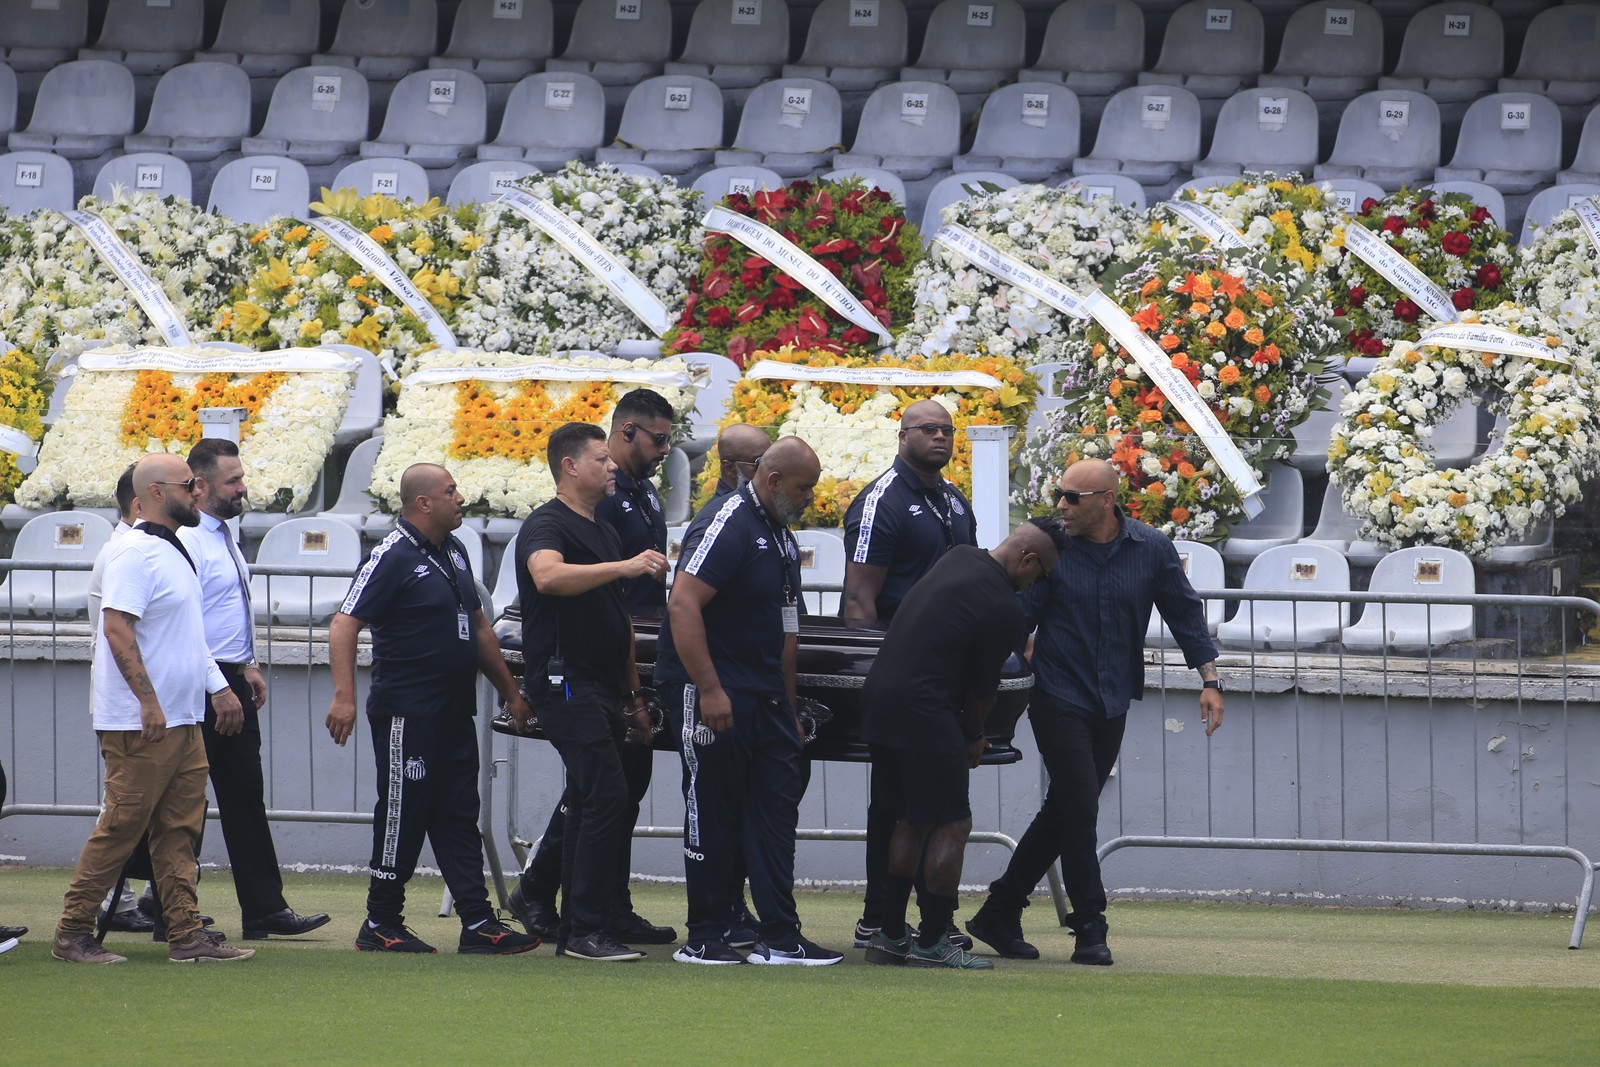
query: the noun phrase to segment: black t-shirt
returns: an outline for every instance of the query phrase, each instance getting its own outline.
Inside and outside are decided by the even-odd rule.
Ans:
[[[962,743],[961,721],[968,699],[995,693],[1007,657],[1025,634],[1025,618],[1004,568],[986,551],[970,546],[957,546],[944,555],[912,590],[893,619],[868,674],[862,694],[864,741],[920,751],[940,751]]]
[[[875,603],[879,621],[889,621],[912,588],[953,545],[977,545],[975,521],[969,500],[951,483],[943,480],[939,488],[927,486],[905,460],[897,458],[891,468],[859,492],[846,511],[845,540],[847,559],[855,563],[889,568]]]
[[[683,536],[676,576],[692,575],[717,590],[703,612],[709,652],[723,688],[780,700],[787,695],[781,660],[785,638],[781,613],[785,603],[798,603],[801,587],[798,548],[790,531],[770,522],[748,486],[716,505],[704,507]],[[692,681],[676,654],[669,615],[660,633],[654,676],[658,683]]]
[[[435,548],[409,523],[402,518],[371,554],[354,579],[340,610],[371,627],[373,667],[367,707],[370,714],[405,716],[473,715],[476,709],[475,682],[478,666],[478,644],[472,617],[481,607],[464,546],[451,535]],[[462,638],[460,618],[466,616],[466,636]]]
[[[628,559],[650,549],[665,553],[667,546],[667,529],[661,502],[654,485],[648,480],[636,481],[619,468],[616,473],[616,492],[595,505],[596,518],[607,522],[615,529],[620,546],[620,559]],[[621,582],[628,609],[658,615],[664,610],[666,595],[664,584],[646,574]]]
[[[615,529],[607,522],[587,519],[556,498],[535,509],[522,524],[514,547],[523,620],[523,650],[529,678],[537,677],[542,665],[559,652],[567,674],[618,692],[628,687],[625,675],[633,628],[620,581],[612,581],[577,596],[549,596],[538,593],[526,564],[536,551],[553,550],[561,554],[566,564],[587,565],[614,562],[624,558]]]

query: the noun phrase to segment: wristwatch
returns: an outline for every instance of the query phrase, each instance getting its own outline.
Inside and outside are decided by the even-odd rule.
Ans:
[[[1224,690],[1222,683],[1220,679],[1203,680],[1202,685],[1202,689],[1210,689],[1220,691]]]

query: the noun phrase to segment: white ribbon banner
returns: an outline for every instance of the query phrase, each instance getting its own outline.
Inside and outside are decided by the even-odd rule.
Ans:
[[[1574,204],[1573,208],[1579,219],[1594,250],[1600,251],[1600,205],[1597,205],[1593,197],[1586,197]]]
[[[1263,491],[1254,471],[1188,378],[1172,366],[1169,356],[1131,320],[1124,311],[1101,291],[1097,290],[1084,299],[1085,308],[1124,348],[1191,426],[1195,435],[1217,461],[1219,468],[1240,492],[1246,517],[1253,518],[1264,509],[1258,495]]]
[[[326,349],[292,348],[259,353],[199,348],[188,352],[154,347],[148,347],[126,352],[89,351],[78,357],[78,372],[161,370],[177,373],[208,373],[257,374],[273,372],[358,372],[361,363],[355,358]]]
[[[383,249],[365,233],[335,217],[322,217],[309,220],[309,224],[321,232],[399,299],[409,312],[422,323],[435,343],[444,348],[457,348],[456,338],[426,296],[419,291],[406,274]]]
[[[1424,332],[1417,341],[1417,347],[1431,347],[1494,353],[1570,366],[1570,357],[1564,349],[1550,347],[1543,340],[1525,337],[1503,328],[1490,325],[1462,323],[1436,327]]]
[[[1219,215],[1204,206],[1192,201],[1168,200],[1163,206],[1192,226],[1213,243],[1227,249],[1248,249],[1251,245],[1239,231]]]
[[[909,387],[943,387],[999,389],[1003,383],[990,375],[974,371],[921,371],[899,368],[860,368],[812,367],[761,359],[746,370],[745,377],[754,380],[784,380]]]
[[[78,210],[66,210],[61,213],[83,236],[106,264],[127,288],[138,304],[169,344],[186,345],[191,344],[191,337],[165,292],[146,271],[109,225],[94,213]]]
[[[1421,271],[1369,230],[1351,220],[1345,228],[1345,246],[1409,297],[1434,319],[1447,323],[1459,322],[1459,314],[1446,293],[1436,285]]]
[[[581,382],[605,381],[672,388],[685,388],[695,384],[691,374],[677,371],[652,371],[634,367],[602,368],[554,362],[539,362],[507,367],[476,367],[432,368],[413,373],[401,381],[402,387],[453,383],[472,380],[504,382],[521,381],[558,381]]]
[[[35,457],[38,450],[38,443],[21,431],[9,426],[0,425],[0,449],[24,457]]]
[[[701,220],[708,231],[725,233],[770,262],[801,284],[839,314],[860,328],[876,334],[885,346],[894,340],[886,327],[877,319],[824,267],[800,248],[772,229],[752,219],[715,207]]]
[[[957,224],[946,224],[934,233],[933,240],[1000,280],[1021,289],[1061,312],[1077,319],[1087,320],[1089,316],[1080,297],[1070,289],[1024,263],[1015,257],[996,248],[971,231]]]
[[[512,188],[503,191],[497,199],[549,236],[579,263],[604,284],[615,297],[659,337],[671,326],[671,315],[663,302],[614,254],[596,241],[585,229],[548,202],[523,190]]]

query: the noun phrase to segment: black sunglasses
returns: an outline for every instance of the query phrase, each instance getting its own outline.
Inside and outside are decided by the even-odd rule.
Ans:
[[[930,437],[945,436],[953,439],[955,432],[953,425],[930,423],[925,423],[906,427],[906,429],[919,431]]]
[[[670,439],[670,433],[665,432],[659,433],[650,432],[630,423],[624,427],[624,434],[631,440],[634,431],[642,431],[652,440],[657,447],[665,446]]]
[[[1113,492],[1113,490],[1083,491],[1056,488],[1053,493],[1054,502],[1058,505],[1064,500],[1069,505],[1076,506],[1086,497]]]
[[[175,485],[183,487],[186,492],[192,493],[198,480],[197,477],[191,477],[190,479],[183,481],[155,480],[154,484],[169,485]]]

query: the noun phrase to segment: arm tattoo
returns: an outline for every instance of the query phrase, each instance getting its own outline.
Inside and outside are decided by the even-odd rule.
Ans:
[[[119,651],[114,654],[114,659],[122,675],[136,695],[143,697],[154,695],[154,689],[143,663],[141,652],[135,642],[129,651]]]
[[[1218,676],[1215,661],[1209,661],[1196,668],[1203,681],[1217,680]]]

